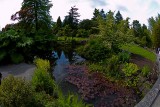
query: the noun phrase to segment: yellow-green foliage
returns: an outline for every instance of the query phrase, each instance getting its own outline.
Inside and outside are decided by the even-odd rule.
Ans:
[[[131,87],[137,87],[139,81],[139,77],[134,77],[130,78],[127,78],[125,81],[125,85]]]
[[[0,106],[9,107],[29,107],[33,99],[33,92],[31,87],[30,84],[23,79],[19,78],[16,78],[10,75],[11,76],[9,76],[3,80],[1,85],[0,86]]]
[[[88,65],[90,72],[103,72],[105,69],[102,65],[95,63],[91,63]]]
[[[33,76],[32,79],[32,85],[33,87],[37,92],[44,91],[48,94],[53,94],[53,93],[55,86],[55,82],[51,76],[49,72],[50,66],[50,64],[48,60],[38,59],[37,60],[36,58],[35,63],[37,67],[37,70],[36,68]]]
[[[38,69],[42,69],[46,71],[49,71],[50,69],[50,64],[49,60],[45,60],[40,58],[36,58],[38,59],[35,59],[34,63],[35,63]]]
[[[79,41],[88,40],[88,38],[75,37],[71,37],[61,36],[63,37],[58,37],[57,40],[62,41],[73,41],[71,40]]]
[[[130,63],[126,63],[123,68],[122,70],[125,75],[125,82],[126,86],[129,86],[134,87],[138,85],[139,77],[135,77],[134,74],[136,74],[138,70],[138,66],[136,64]]]
[[[131,76],[136,73],[137,73],[138,67],[136,64],[130,63],[126,63],[123,68],[122,70],[125,75],[125,76],[129,77],[127,76]]]
[[[86,104],[81,100],[83,99],[78,98],[78,95],[75,95],[70,93],[67,95],[66,96],[64,95],[63,94],[61,90],[58,90],[58,98],[56,104],[54,102],[46,107],[94,107],[90,104]]]
[[[149,66],[144,66],[142,69],[142,75],[145,76],[146,76],[150,73],[151,69],[150,70]]]
[[[44,91],[49,94],[52,94],[54,90],[55,84],[55,83],[50,74],[49,73],[42,69],[37,68],[35,71],[35,72],[32,78],[32,85],[37,92]]]
[[[139,55],[154,62],[156,61],[156,55],[154,53],[147,50],[141,47],[134,44],[126,44],[128,45],[124,45],[120,48],[122,49],[132,53],[135,54]]]

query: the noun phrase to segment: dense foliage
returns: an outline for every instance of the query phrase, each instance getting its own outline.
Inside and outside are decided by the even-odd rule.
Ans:
[[[32,62],[35,58],[34,62],[36,66],[32,79],[29,83],[23,79],[10,76],[4,79],[0,87],[0,106],[11,107],[86,107],[92,107],[92,105],[87,105],[83,102],[98,101],[92,104],[96,107],[121,107],[134,106],[144,94],[142,91],[149,88],[153,82],[152,77],[156,75],[154,70],[146,65],[140,66],[132,61],[133,54],[139,55],[154,62],[156,59],[155,53],[149,51],[160,48],[160,15],[154,18],[152,16],[149,20],[149,28],[144,24],[142,25],[138,20],[134,20],[130,25],[130,18],[124,19],[120,11],[114,12],[110,11],[106,12],[102,9],[100,10],[95,8],[93,14],[93,18],[89,19],[79,20],[80,14],[77,7],[73,6],[63,20],[59,16],[56,22],[53,22],[50,14],[50,10],[52,6],[51,1],[47,0],[23,0],[21,9],[10,17],[13,21],[17,20],[17,24],[7,24],[0,32],[0,64],[5,64],[12,63],[17,64],[21,62],[28,61]],[[77,53],[86,59],[82,66],[75,65],[69,66],[66,72],[68,74],[65,80],[78,88],[78,92],[81,96],[81,98],[77,95],[70,94],[64,96],[59,86],[57,85],[51,72],[54,63],[56,58],[60,58],[63,50],[70,63],[73,61],[74,51],[75,45],[80,45],[76,50]],[[50,61],[41,59],[41,58],[50,59],[53,62],[51,66]],[[57,57],[54,56],[55,51],[57,51]],[[65,44],[71,44],[71,48],[67,45]],[[37,57],[41,57],[36,59]]]
[[[158,13],[158,16],[154,18],[153,17],[149,18],[149,27],[151,32],[154,49],[155,48],[158,49],[156,48],[160,47],[160,41],[159,43],[160,39],[160,35],[159,37],[160,31],[159,33],[160,23],[160,16]]]
[[[103,44],[101,40],[102,39],[95,38],[91,38],[87,44],[83,47],[81,47],[77,50],[79,53],[80,54],[86,58],[87,59],[93,61],[101,61],[101,60],[106,58],[107,56],[108,58],[111,52],[111,49]]]
[[[36,62],[37,68],[33,77],[31,83],[21,78],[16,78],[12,76],[5,78],[0,86],[0,106],[9,107],[92,107],[91,105],[87,105],[75,95],[71,94],[71,93],[67,95],[63,95],[60,88],[56,85],[54,80],[51,77],[51,75],[49,75],[49,69],[48,71],[49,64],[47,60],[38,59],[34,62]],[[40,65],[43,64],[44,62],[44,65]]]
[[[33,33],[42,32],[40,33],[46,32],[45,29],[49,32],[49,31],[51,27],[51,17],[49,13],[51,11],[49,11],[52,6],[52,5],[49,0],[24,0],[22,3],[22,5],[21,10],[17,12],[13,15],[12,15],[11,19],[14,20],[19,20],[19,24],[25,31],[25,33],[29,33],[29,34]]]
[[[8,77],[2,81],[2,83],[0,87],[0,105],[4,106],[5,107],[28,107],[32,105],[33,95],[33,91],[30,84],[23,79],[19,78],[17,78],[17,79],[12,76],[10,76]]]

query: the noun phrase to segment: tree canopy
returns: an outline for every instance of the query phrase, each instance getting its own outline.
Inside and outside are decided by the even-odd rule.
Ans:
[[[50,29],[51,27],[52,18],[51,17],[49,11],[50,13],[50,7],[51,9],[52,5],[49,0],[24,0],[22,3],[22,5],[21,10],[17,12],[13,15],[11,17],[12,20],[18,20],[21,27],[23,27],[26,31],[27,32],[29,31],[35,33],[42,29]]]

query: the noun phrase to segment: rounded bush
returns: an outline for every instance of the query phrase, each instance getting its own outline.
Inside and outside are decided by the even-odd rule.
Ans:
[[[3,80],[1,85],[0,88],[0,105],[4,106],[5,107],[29,107],[32,102],[33,96],[33,92],[31,87],[30,84],[23,79],[19,78],[16,78],[10,75],[11,76],[9,76]]]

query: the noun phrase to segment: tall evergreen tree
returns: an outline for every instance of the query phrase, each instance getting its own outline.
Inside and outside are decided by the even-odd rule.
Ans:
[[[55,34],[59,33],[57,32],[60,31],[62,27],[62,22],[60,16],[59,16],[56,23],[53,24],[53,33]]]
[[[104,20],[106,18],[106,14],[104,10],[102,9],[100,10],[95,8],[94,13],[93,11],[93,16],[92,20],[96,20],[99,16],[103,18]]]
[[[142,37],[141,40],[143,44],[143,46],[152,47],[151,35],[150,31],[144,23],[142,26],[142,35],[141,33]]]
[[[78,7],[77,9],[74,5],[73,7],[71,7],[70,11],[67,13],[70,14],[66,16],[64,20],[64,26],[67,25],[68,25],[73,29],[77,29],[78,24],[79,20],[78,17],[80,17],[79,13],[76,11],[78,11]]]
[[[152,31],[154,26],[156,22],[154,18],[152,17],[148,19],[149,26],[149,30]]]
[[[39,31],[37,30],[42,30],[47,31],[43,29],[50,29],[51,27],[51,17],[49,11],[52,6],[52,5],[49,0],[23,0],[21,10],[17,12],[13,15],[11,17],[12,20],[18,20],[21,27],[25,29],[26,33],[29,31],[35,33]]]
[[[62,22],[60,16],[59,16],[57,20],[56,26],[59,28],[63,27],[62,26]]]
[[[115,20],[118,25],[120,22],[121,20],[122,22],[123,18],[120,12],[121,11],[118,11],[115,16]]]
[[[93,18],[91,19],[96,20],[97,19],[100,14],[100,13],[99,9],[96,9],[96,7],[93,13]]]
[[[160,14],[158,14],[158,16],[154,18],[153,17],[149,18],[148,22],[149,20],[149,28],[151,32],[152,43],[153,43],[154,48],[156,48],[156,49],[160,47]]]
[[[78,11],[78,7],[77,9],[74,5],[73,7],[71,7],[70,11],[69,11],[67,16],[65,18],[63,22],[63,30],[65,28],[65,32],[67,29],[68,28],[68,30],[71,30],[71,32],[68,32],[71,34],[65,36],[73,36],[71,37],[76,36],[77,31],[78,27],[79,20],[78,17],[80,17],[79,13],[76,11]],[[64,26],[68,26],[66,27]]]
[[[135,37],[141,37],[142,30],[141,29],[141,25],[138,20],[133,20],[133,24],[132,22],[133,28],[133,32]]]
[[[100,13],[99,13],[102,18],[105,19],[106,17],[105,11],[102,9],[101,9]]]

